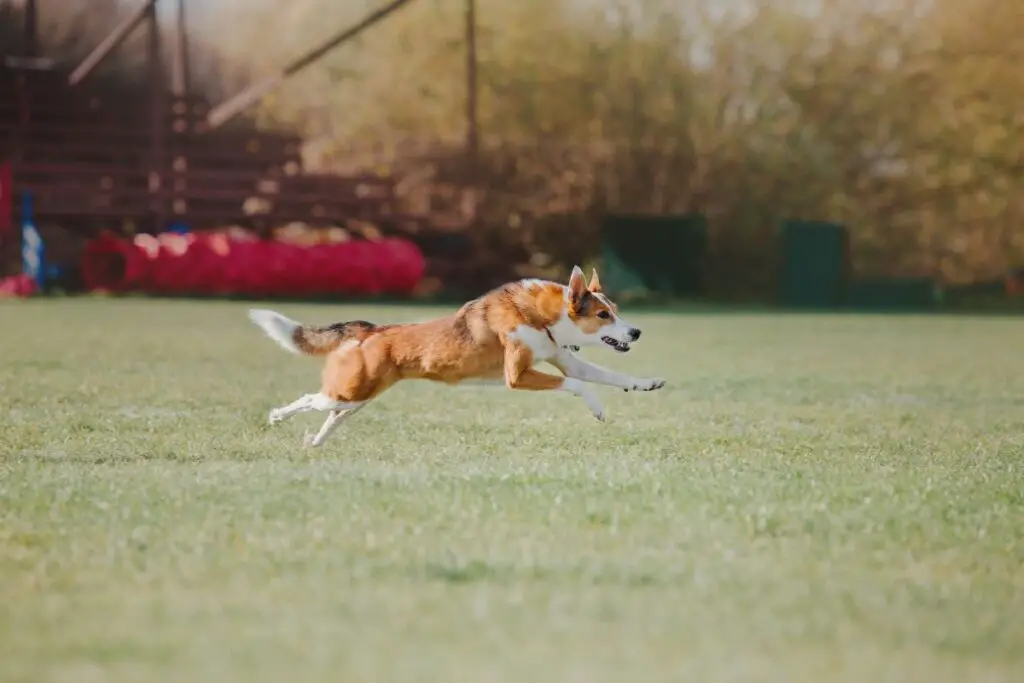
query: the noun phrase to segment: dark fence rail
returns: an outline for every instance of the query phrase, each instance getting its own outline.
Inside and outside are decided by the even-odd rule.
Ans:
[[[427,215],[402,210],[394,178],[362,173],[344,175],[306,172],[303,167],[301,137],[290,132],[264,131],[242,122],[210,131],[203,124],[210,104],[197,94],[165,98],[166,108],[154,117],[153,101],[145,85],[89,83],[69,87],[66,73],[58,70],[29,70],[0,65],[0,159],[13,166],[15,220],[20,220],[20,197],[31,192],[36,220],[60,226],[48,239],[88,239],[105,230],[159,232],[181,222],[196,231],[241,226],[266,236],[291,223],[310,227],[361,226],[362,232],[413,238],[428,257],[428,272],[454,282],[473,269],[467,256],[471,237],[465,234],[459,239]],[[1,266],[14,267],[16,255],[9,253]]]

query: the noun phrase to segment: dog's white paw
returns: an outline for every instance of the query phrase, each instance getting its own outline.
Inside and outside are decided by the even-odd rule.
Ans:
[[[636,380],[632,386],[623,390],[627,392],[632,391],[651,391],[660,389],[665,386],[666,382],[663,378],[652,378],[648,379],[644,379]]]
[[[600,422],[606,422],[606,414],[603,406],[599,404],[591,405],[588,402],[588,406],[594,418]]]
[[[597,395],[586,385],[582,381],[572,378],[566,378],[563,383],[562,389],[566,391],[570,392],[584,400],[594,417],[600,421],[605,422],[605,415],[604,408]]]
[[[270,410],[268,417],[268,422],[270,425],[274,425],[282,421],[283,418],[279,409],[275,408],[275,409]]]
[[[320,444],[316,443],[316,433],[312,431],[306,430],[303,435],[303,446],[309,448],[317,448]]]
[[[604,407],[595,394],[588,392],[582,396],[585,401],[592,414],[599,422],[606,422],[606,415]]]

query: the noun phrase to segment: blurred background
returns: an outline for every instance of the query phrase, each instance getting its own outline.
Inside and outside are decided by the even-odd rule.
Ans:
[[[619,295],[810,306],[933,306],[969,293],[1007,300],[1019,291],[1024,247],[1024,12],[1014,0],[402,0],[289,0],[8,0],[0,3],[0,164],[0,262],[10,292],[87,289],[254,296],[466,296],[514,277],[563,277],[573,264],[598,265]]]

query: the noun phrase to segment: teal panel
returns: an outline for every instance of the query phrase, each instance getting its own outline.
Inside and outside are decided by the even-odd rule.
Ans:
[[[604,221],[602,253],[604,258],[602,284],[612,292],[644,290],[648,292],[677,296],[696,296],[702,292],[702,269],[707,250],[708,234],[706,219],[698,214],[660,216],[608,215]]]
[[[790,221],[783,226],[781,242],[782,254],[782,266],[780,298],[782,305],[809,308],[829,308],[841,305],[848,267],[848,234],[845,226],[827,222]]]
[[[845,300],[846,306],[852,308],[882,310],[912,310],[932,308],[937,304],[941,295],[940,289],[934,281],[928,278],[881,278],[877,279],[851,281],[847,286]]]

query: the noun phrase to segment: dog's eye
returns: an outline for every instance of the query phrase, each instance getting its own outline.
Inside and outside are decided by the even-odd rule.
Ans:
[[[608,319],[611,317],[610,313],[606,310],[601,310],[596,316],[602,319]]]

